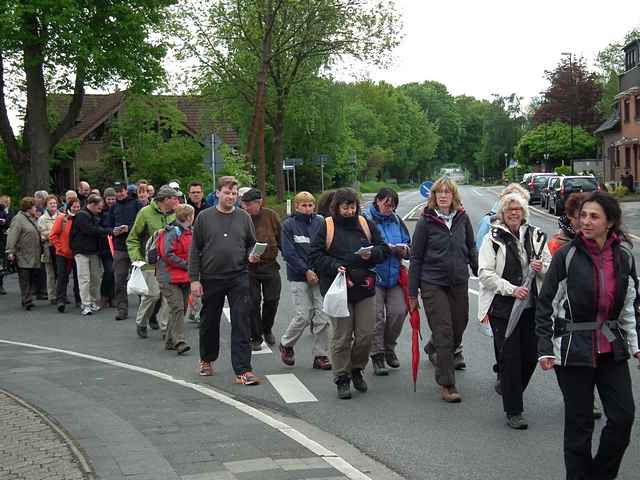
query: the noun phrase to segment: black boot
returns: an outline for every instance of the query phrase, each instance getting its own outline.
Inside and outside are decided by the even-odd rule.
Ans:
[[[389,372],[385,365],[384,354],[379,353],[371,356],[372,363],[374,371],[374,375],[379,376],[388,376]]]
[[[355,389],[363,393],[367,392],[368,387],[362,375],[362,369],[353,369],[352,372],[352,381]]]
[[[350,381],[349,377],[345,376],[341,376],[335,380],[337,387],[337,394],[339,399],[351,399],[352,397],[350,386]]]

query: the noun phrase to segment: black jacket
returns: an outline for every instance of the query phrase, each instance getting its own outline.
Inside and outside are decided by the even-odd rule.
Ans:
[[[468,267],[470,266],[474,275],[477,275],[478,265],[478,253],[475,245],[473,229],[469,218],[462,208],[458,209],[452,221],[450,230],[443,220],[439,218],[434,210],[426,208],[418,222],[412,240],[412,250],[409,274],[410,279],[409,290],[410,296],[417,297],[421,282],[447,287],[467,283],[469,276]]]
[[[135,197],[129,196],[123,200],[119,200],[109,211],[108,222],[105,226],[112,228],[123,225],[127,225],[130,232],[138,212],[142,207],[142,205]],[[114,238],[114,250],[126,252],[127,251],[126,242],[128,236],[128,232],[115,237]]]
[[[536,307],[536,330],[539,356],[555,356],[557,365],[591,367],[595,366],[597,347],[597,340],[594,330],[568,331],[567,326],[569,321],[578,322],[596,322],[598,299],[598,283],[595,277],[595,267],[591,256],[579,235],[556,252],[546,276]],[[614,242],[612,246],[616,279],[615,297],[610,320],[618,320],[624,327],[611,330],[616,337],[612,344],[612,349],[615,360],[620,361],[629,358],[629,348],[637,349],[638,322],[634,305],[637,300],[637,279],[634,259],[629,250],[621,246],[619,242]],[[569,264],[569,276],[566,271],[567,254],[574,245],[575,252]]]
[[[347,218],[339,216],[334,216],[335,231],[330,250],[326,250],[326,240],[327,232],[326,223],[322,224],[311,245],[310,258],[314,270],[319,277],[322,296],[326,293],[337,274],[340,266],[346,267],[348,275],[356,286],[367,276],[376,274],[372,269],[375,265],[384,261],[389,251],[388,247],[383,241],[375,225],[367,220],[372,237],[370,242],[361,228],[357,217]],[[354,253],[362,247],[374,245],[370,259],[366,261]],[[355,287],[349,290],[350,302],[352,298],[360,297],[362,293]],[[376,293],[374,288],[372,294]]]
[[[112,229],[100,226],[100,217],[93,214],[84,207],[77,213],[70,232],[70,244],[73,254],[82,254],[86,255],[99,254],[103,251],[104,241],[107,236],[112,233]]]

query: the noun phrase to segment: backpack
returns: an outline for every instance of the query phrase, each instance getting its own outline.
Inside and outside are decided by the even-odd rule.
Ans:
[[[325,218],[325,222],[327,231],[325,244],[327,252],[330,249],[333,242],[335,231],[335,226],[333,218],[329,216]],[[368,241],[371,242],[372,235],[367,221],[364,216],[359,215],[358,219],[360,226]]]
[[[164,242],[167,230],[166,228],[158,230],[148,239],[145,247],[146,249],[146,262],[153,265],[157,264],[160,258],[162,258],[164,250]],[[171,228],[176,228],[177,236],[179,238],[182,232],[176,225]]]

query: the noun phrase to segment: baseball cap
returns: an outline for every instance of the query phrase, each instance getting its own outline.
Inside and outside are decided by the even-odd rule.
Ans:
[[[174,197],[182,197],[183,193],[178,190],[173,188],[169,185],[162,185],[154,197],[158,200],[161,200],[165,198]]]
[[[253,201],[262,199],[262,194],[260,190],[256,188],[252,188],[247,191],[241,196],[241,201],[246,202],[251,202]]]

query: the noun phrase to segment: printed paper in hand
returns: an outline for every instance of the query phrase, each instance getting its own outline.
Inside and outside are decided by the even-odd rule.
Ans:
[[[265,252],[267,245],[267,243],[262,243],[256,242],[252,250],[250,255],[255,256],[260,256]]]

